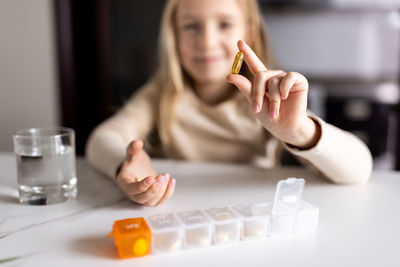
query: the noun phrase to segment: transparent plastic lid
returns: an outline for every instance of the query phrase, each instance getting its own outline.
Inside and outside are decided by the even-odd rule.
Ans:
[[[282,209],[286,209],[285,205],[295,208],[297,208],[297,206],[300,202],[302,198],[302,194],[305,184],[305,180],[301,178],[292,178],[292,177],[284,180],[280,180],[277,185],[275,195],[272,212],[272,214],[278,214],[284,212]]]
[[[217,208],[213,208],[205,210],[206,213],[213,219],[217,222],[227,221],[232,220],[238,219],[238,217],[227,207],[218,208],[216,207]]]
[[[262,202],[260,203],[255,203],[253,204],[256,209],[260,211],[260,213],[264,215],[267,214],[271,214],[273,206],[273,202]]]
[[[210,222],[209,218],[205,215],[203,211],[199,210],[193,210],[191,211],[187,211],[181,212],[177,214],[178,218],[186,225],[189,226],[203,224]]]
[[[147,217],[147,220],[150,226],[153,230],[166,230],[180,227],[180,223],[174,214],[170,213],[171,214],[156,215]]]
[[[245,218],[255,217],[265,215],[261,210],[257,208],[254,204],[250,203],[243,203],[245,204],[241,204],[234,206],[233,206],[230,208],[240,216],[240,217]]]

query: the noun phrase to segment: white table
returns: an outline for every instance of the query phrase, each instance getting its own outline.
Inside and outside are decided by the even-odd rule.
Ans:
[[[32,206],[22,205],[17,202],[15,157],[9,153],[0,153],[0,260],[16,256],[23,257],[0,265],[2,266],[97,266],[291,266],[400,266],[400,172],[374,172],[369,184],[358,186],[343,186],[333,185],[303,168],[284,168],[265,170],[246,165],[199,163],[157,160],[155,164],[158,171],[169,171],[177,180],[177,187],[173,198],[163,205],[156,207],[143,207],[135,204],[127,199],[117,190],[112,181],[90,169],[82,158],[77,161],[79,197],[73,201],[46,206]],[[239,242],[202,248],[148,256],[124,260],[119,260],[112,240],[106,237],[114,221],[119,219],[218,206],[224,206],[246,202],[272,201],[277,181],[291,176],[306,178],[306,186],[303,194],[304,198],[320,207],[320,219],[317,233],[308,235],[295,235],[284,238],[270,238]]]

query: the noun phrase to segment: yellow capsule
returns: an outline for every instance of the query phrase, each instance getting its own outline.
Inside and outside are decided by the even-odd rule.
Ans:
[[[240,50],[236,55],[232,66],[232,71],[231,69],[232,74],[238,74],[240,71],[242,65],[243,59],[243,54]]]

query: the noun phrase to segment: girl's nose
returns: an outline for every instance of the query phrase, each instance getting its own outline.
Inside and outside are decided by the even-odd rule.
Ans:
[[[218,40],[218,33],[214,26],[209,24],[205,24],[203,28],[200,41],[203,49],[208,49],[212,48],[217,44]]]

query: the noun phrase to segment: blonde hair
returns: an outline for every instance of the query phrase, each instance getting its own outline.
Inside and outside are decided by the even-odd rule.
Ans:
[[[188,83],[190,79],[184,71],[180,63],[178,50],[176,24],[176,16],[178,0],[167,0],[162,14],[159,41],[159,60],[156,72],[151,81],[159,90],[160,97],[157,126],[162,145],[165,153],[169,151],[168,147],[170,143],[170,126],[174,116],[174,104],[187,87]],[[261,13],[258,6],[257,0],[237,0],[241,5],[247,18],[251,39],[252,41],[250,45],[260,59],[261,58],[268,68],[274,61],[268,41],[268,37]],[[240,73],[251,79],[251,74],[245,66]]]

